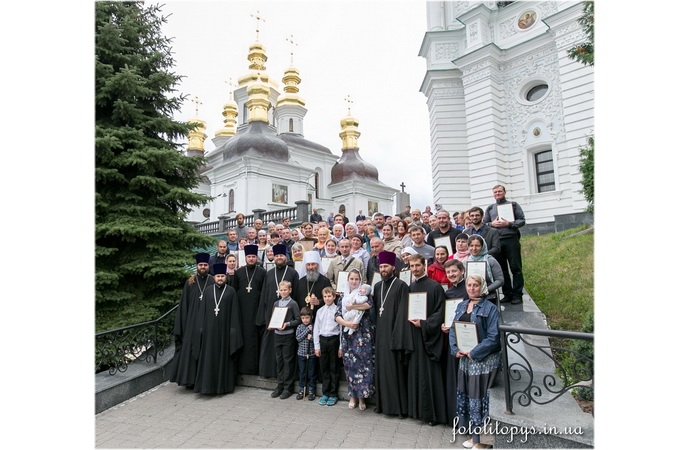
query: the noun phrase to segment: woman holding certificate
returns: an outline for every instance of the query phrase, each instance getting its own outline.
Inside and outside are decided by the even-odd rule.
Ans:
[[[370,296],[366,299],[362,284],[361,272],[353,267],[349,272],[347,286],[336,313],[336,320],[343,328],[341,335],[340,345],[349,393],[349,408],[354,409],[358,405],[361,411],[366,409],[365,399],[373,396],[375,392],[374,375],[374,349],[375,327],[368,314],[364,313],[358,324],[344,319],[348,311],[356,310],[361,311],[369,310],[373,304]]]
[[[496,291],[502,287],[504,283],[504,278],[502,268],[496,259],[489,255],[487,245],[483,237],[479,235],[471,235],[468,240],[468,248],[470,253],[466,263],[466,273],[468,276],[475,273],[484,275],[490,299],[495,301],[497,297]]]
[[[465,429],[471,435],[471,439],[463,443],[464,448],[483,448],[477,430],[481,429],[488,416],[489,391],[501,362],[499,324],[499,312],[494,302],[488,299],[489,292],[484,279],[478,274],[468,274],[466,281],[467,298],[458,304],[449,336],[451,354],[460,360],[457,375],[456,404],[456,416],[453,426]]]

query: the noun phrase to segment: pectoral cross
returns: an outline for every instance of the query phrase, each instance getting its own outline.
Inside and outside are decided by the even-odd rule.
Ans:
[[[381,306],[379,310],[379,315],[381,316],[384,310],[383,306],[382,308]]]
[[[250,293],[252,289],[251,286],[247,286],[246,289],[247,292]]]
[[[202,296],[203,298],[202,293],[199,297],[199,301],[202,301]]]
[[[220,310],[219,307],[217,307],[213,310],[215,311],[215,315],[217,316]]]

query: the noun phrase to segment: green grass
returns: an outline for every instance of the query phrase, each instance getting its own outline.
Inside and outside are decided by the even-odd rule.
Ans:
[[[522,248],[523,271],[525,282],[525,288],[540,309],[546,316],[549,325],[553,330],[579,331],[586,320],[588,314],[594,307],[594,233],[574,235],[587,228],[585,226],[558,233],[535,236],[523,236],[521,240]]]

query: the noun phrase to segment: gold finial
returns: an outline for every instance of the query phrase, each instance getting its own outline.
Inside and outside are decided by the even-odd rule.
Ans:
[[[346,103],[347,101],[348,107],[348,116],[351,115],[350,109],[353,102],[354,101],[350,99],[350,97],[349,93],[345,99]]]
[[[291,53],[290,51],[291,59],[291,65],[293,64],[293,60],[294,48],[298,46],[297,41],[296,43],[293,39],[293,35],[291,33],[290,38],[286,38],[286,42],[287,41],[291,43]]]
[[[195,112],[197,118],[198,116],[198,106],[199,104],[203,104],[203,102],[201,102],[197,96],[194,96],[192,100],[191,101],[195,103]]]
[[[257,10],[255,15],[251,14],[251,17],[255,18],[257,22],[256,27],[256,41],[258,41],[259,37],[259,23],[261,19],[263,23],[264,22],[267,22],[266,21],[260,14],[259,10]]]
[[[233,94],[234,88],[238,86],[237,84],[233,82],[232,78],[230,76],[229,80],[226,80],[225,82],[231,89],[229,90],[230,96],[230,100],[233,100]]]

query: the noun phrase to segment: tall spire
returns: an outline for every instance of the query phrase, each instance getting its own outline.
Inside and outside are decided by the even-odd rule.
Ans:
[[[236,118],[238,115],[238,108],[233,96],[233,89],[236,85],[231,78],[226,82],[230,86],[229,97],[229,101],[224,105],[222,114],[224,117],[224,127],[218,130],[215,134],[215,136],[232,136],[236,134],[237,122]]]
[[[189,120],[189,123],[198,125],[195,128],[188,132],[188,155],[191,156],[204,153],[204,142],[207,137],[205,133],[206,126],[206,122],[202,120],[198,116],[198,106],[202,103],[196,95],[191,101],[195,104],[195,117]]]
[[[291,36],[285,40],[291,43],[291,62],[289,67],[285,71],[282,80],[284,84],[284,93],[278,97],[277,104],[277,108],[286,105],[305,107],[305,102],[298,94],[299,90],[298,86],[301,81],[298,69],[293,66],[293,48],[298,45],[293,40],[292,34]]]
[[[351,150],[358,150],[358,138],[361,134],[358,130],[358,120],[351,116],[351,105],[353,102],[348,94],[345,100],[348,105],[347,117],[343,118],[340,122],[342,131],[339,134],[342,140],[342,151]]]
[[[270,90],[270,84],[269,75],[265,72],[266,68],[265,64],[267,60],[266,51],[265,47],[258,41],[259,37],[259,26],[260,20],[265,21],[258,11],[256,15],[250,14],[257,20],[256,31],[256,41],[250,46],[249,50],[248,59],[250,63],[249,68],[251,72],[239,78],[238,83],[239,87],[247,86],[246,92],[249,97],[245,104],[248,109],[248,115],[247,119],[248,123],[256,121],[269,123],[269,119],[268,112],[272,105],[269,100]]]

